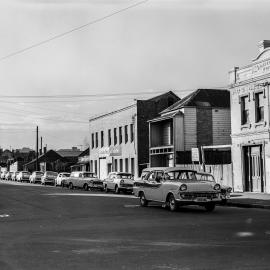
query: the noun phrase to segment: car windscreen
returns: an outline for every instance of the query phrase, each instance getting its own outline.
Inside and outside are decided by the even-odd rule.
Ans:
[[[65,177],[69,177],[71,175],[68,173],[63,173],[62,176]]]
[[[23,177],[24,176],[27,176],[31,174],[28,172],[22,172]]]
[[[124,179],[132,179],[133,177],[133,175],[131,174],[117,174],[117,176],[115,176],[119,179],[121,178]]]
[[[36,172],[36,175],[43,175],[45,173],[41,172]]]
[[[92,173],[83,173],[83,177],[88,178],[97,178],[96,174]]]
[[[197,174],[193,171],[175,170],[177,171],[173,171],[165,172],[165,179],[168,180],[176,180],[174,181],[183,180],[197,180],[196,175]]]
[[[198,181],[206,181],[215,182],[215,181],[214,177],[210,174],[208,174],[196,173],[196,177]]]

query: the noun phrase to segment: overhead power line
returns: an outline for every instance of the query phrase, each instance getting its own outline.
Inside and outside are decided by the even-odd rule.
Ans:
[[[51,95],[0,95],[0,99],[14,99],[12,98],[19,99],[57,99],[57,101],[62,99],[66,99],[83,98],[82,102],[83,101],[87,98],[108,98],[108,99],[116,97],[123,97],[132,96],[131,98],[136,97],[134,96],[148,95],[152,95],[161,94],[165,92],[164,90],[152,91],[147,90],[149,91],[145,91],[135,92],[136,91],[121,93],[112,93],[96,94],[98,93],[92,94],[80,94],[60,95],[62,94],[56,95],[57,94]],[[170,90],[173,92],[178,92],[185,93],[194,91],[196,89],[184,89],[182,90]],[[226,87],[221,86],[223,87],[207,87],[207,89],[226,89]],[[63,100],[66,101],[68,100]]]
[[[78,31],[89,26],[105,20],[115,15],[126,11],[140,5],[145,3],[149,1],[150,0],[143,0],[145,1],[140,1],[135,3],[131,5],[121,9],[113,12],[100,18],[94,20],[87,23],[74,28],[56,35],[44,40],[14,52],[0,58],[0,61],[2,61],[9,58],[23,53],[32,49],[40,46],[46,43],[48,43],[56,39],[58,39],[77,31]]]

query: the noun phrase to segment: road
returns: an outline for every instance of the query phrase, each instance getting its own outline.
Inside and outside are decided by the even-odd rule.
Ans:
[[[210,213],[199,207],[184,207],[174,214],[154,204],[144,208],[140,207],[137,199],[130,196],[117,196],[100,192],[90,191],[71,190],[54,187],[24,184],[11,184],[0,180],[0,270],[21,269],[32,270],[45,269],[148,269],[174,270],[207,269],[270,269],[270,211],[261,209],[245,209],[219,206],[214,212]]]

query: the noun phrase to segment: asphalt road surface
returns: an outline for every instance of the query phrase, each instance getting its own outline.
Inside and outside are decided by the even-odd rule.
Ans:
[[[270,211],[261,209],[245,209],[219,206],[214,212],[210,213],[199,207],[189,207],[181,208],[177,213],[172,213],[156,205],[151,205],[145,208],[140,207],[138,199],[131,196],[117,196],[100,192],[90,192],[27,184],[10,184],[0,180],[0,269],[24,269],[28,270],[51,269],[147,269],[174,270],[207,269],[270,269]]]

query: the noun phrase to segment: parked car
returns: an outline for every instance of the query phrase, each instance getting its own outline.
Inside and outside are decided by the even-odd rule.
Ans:
[[[229,186],[225,185],[221,185],[221,197],[222,201],[221,202],[224,206],[227,202],[227,201],[230,197],[230,193],[232,192],[232,188]],[[197,176],[198,180],[202,181],[206,181],[215,182],[215,179],[213,175],[209,173],[203,172],[197,172]]]
[[[17,172],[13,172],[11,178],[12,181],[16,181],[16,178],[19,173],[19,171],[15,171]]]
[[[5,175],[5,180],[11,180],[12,172],[10,172],[8,171]]]
[[[164,207],[168,207],[172,211],[176,211],[179,206],[188,205],[197,205],[205,207],[207,211],[214,211],[216,204],[221,202],[221,187],[217,182],[203,181],[199,181],[198,171],[180,167],[169,167],[165,168],[146,168],[147,173],[142,173],[143,177],[134,183],[133,191],[135,196],[139,197],[141,206],[147,206],[149,202],[153,201],[161,203]]]
[[[49,171],[45,171],[44,175],[41,178],[41,184],[44,185],[48,184],[55,185],[56,178],[58,174],[57,172]]]
[[[56,186],[60,186],[64,187],[66,185],[67,181],[67,179],[70,177],[70,173],[64,172],[62,172],[58,174],[56,180]]]
[[[44,172],[40,171],[35,171],[31,174],[30,179],[30,183],[37,183],[37,182],[41,183],[41,178],[44,174]]]
[[[1,179],[4,180],[5,178],[5,173],[6,175],[7,171],[2,171],[1,174]]]
[[[131,173],[117,172],[110,172],[108,176],[104,181],[103,183],[105,192],[109,192],[111,190],[115,192],[116,193],[120,193],[120,191],[128,192],[132,192],[133,190],[134,179],[132,174]]]
[[[18,175],[17,176],[17,181],[24,182],[29,182],[30,174],[31,176],[30,172],[26,171],[20,171]]]
[[[103,190],[103,181],[98,178],[95,173],[91,172],[81,171],[75,171],[77,172],[72,172],[70,176],[67,180],[68,181],[68,185],[67,186],[71,189],[75,188],[73,187],[83,188],[84,190],[88,190],[94,188]]]

